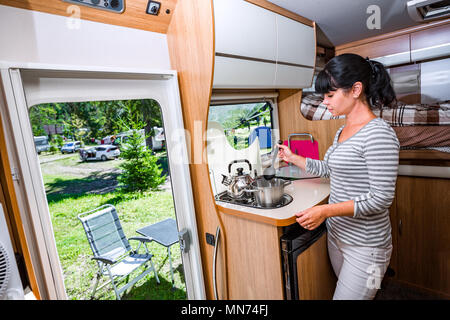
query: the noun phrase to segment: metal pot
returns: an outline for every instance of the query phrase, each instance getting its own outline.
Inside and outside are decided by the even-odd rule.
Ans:
[[[286,180],[278,178],[274,178],[270,180],[268,180],[263,177],[259,177],[251,183],[249,188],[244,191],[247,192],[254,193],[258,205],[265,207],[273,207],[279,204],[282,200],[284,193],[284,187],[292,183],[291,181]]]

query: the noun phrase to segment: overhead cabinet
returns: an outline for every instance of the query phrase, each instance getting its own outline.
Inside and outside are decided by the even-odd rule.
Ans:
[[[314,23],[308,25],[286,17],[243,0],[214,0],[215,32],[215,47],[214,88],[302,88],[311,86],[315,63],[316,49],[315,28]]]
[[[450,55],[450,23],[445,25],[440,26],[412,33],[410,34],[411,40],[411,61],[417,61],[429,59],[444,57]]]
[[[336,55],[347,53],[355,53],[360,55],[380,62],[387,66],[391,66],[411,63],[444,57],[450,55],[450,23],[432,27],[418,31],[412,31],[402,35],[394,36],[384,39],[371,41],[371,38],[367,39],[368,42],[354,45],[343,45],[336,48]]]

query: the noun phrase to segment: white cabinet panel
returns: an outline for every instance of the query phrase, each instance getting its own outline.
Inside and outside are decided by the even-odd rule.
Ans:
[[[276,18],[274,13],[243,0],[214,0],[215,30],[215,52],[224,53],[236,55],[276,61],[276,43],[277,39],[276,28]]]
[[[224,57],[216,56],[215,61],[213,88],[273,88],[274,86],[276,64]]]
[[[276,72],[275,87],[278,88],[307,88],[311,87],[314,72],[313,68],[307,68],[290,66],[277,64]]]
[[[277,61],[285,62],[309,66],[314,66],[315,61],[316,47],[314,28],[311,27],[280,15],[276,15],[278,40],[278,54]]]

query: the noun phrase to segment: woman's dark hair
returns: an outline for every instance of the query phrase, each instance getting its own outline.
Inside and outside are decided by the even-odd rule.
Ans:
[[[323,94],[340,88],[345,89],[350,89],[355,82],[361,82],[363,86],[365,96],[370,107],[378,108],[389,105],[396,100],[396,96],[392,86],[390,77],[383,64],[372,60],[366,59],[356,54],[342,54],[333,58],[327,63],[322,71],[318,75],[315,82],[315,91]]]

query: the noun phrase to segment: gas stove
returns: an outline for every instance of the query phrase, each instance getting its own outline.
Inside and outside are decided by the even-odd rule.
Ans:
[[[293,197],[288,194],[283,194],[282,199],[280,203],[276,205],[268,207],[258,204],[254,195],[251,194],[245,195],[239,198],[234,198],[229,195],[226,190],[215,196],[216,201],[220,201],[238,205],[244,206],[261,209],[273,209],[280,208],[287,205],[293,201]]]

